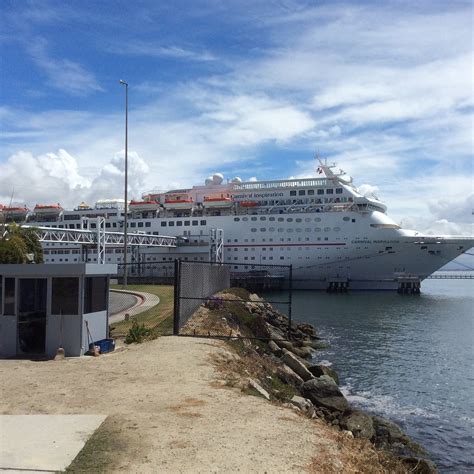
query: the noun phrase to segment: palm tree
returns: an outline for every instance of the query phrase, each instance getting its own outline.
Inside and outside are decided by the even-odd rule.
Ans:
[[[2,226],[2,231],[0,235],[0,264],[21,263],[43,263],[43,250],[38,238],[33,228],[25,228],[12,224]]]

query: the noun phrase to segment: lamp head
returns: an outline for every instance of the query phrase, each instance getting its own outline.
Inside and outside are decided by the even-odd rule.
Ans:
[[[119,83],[123,85],[128,86],[128,83],[125,81],[121,79],[120,78]]]

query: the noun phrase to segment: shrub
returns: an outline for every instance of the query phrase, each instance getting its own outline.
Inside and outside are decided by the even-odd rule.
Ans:
[[[134,343],[141,343],[151,335],[151,331],[148,327],[147,329],[144,324],[139,325],[135,318],[132,323],[132,327],[130,328],[128,333],[125,339],[125,343],[129,344]]]

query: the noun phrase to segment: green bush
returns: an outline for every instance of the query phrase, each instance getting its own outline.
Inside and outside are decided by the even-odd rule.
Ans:
[[[146,328],[144,324],[139,325],[135,318],[132,323],[132,327],[130,328],[128,333],[125,339],[125,343],[129,344],[134,343],[141,343],[145,340],[150,337],[152,331],[148,328]]]

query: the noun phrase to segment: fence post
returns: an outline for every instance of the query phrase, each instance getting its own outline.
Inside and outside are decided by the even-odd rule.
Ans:
[[[179,335],[180,327],[179,302],[180,304],[180,282],[181,278],[180,277],[181,263],[180,259],[175,259],[174,272],[174,307],[173,330],[173,335]]]
[[[292,269],[292,265],[290,265],[289,268],[289,297],[288,301],[289,306],[288,311],[288,319],[289,323],[288,332],[288,339],[291,340],[291,336],[292,316],[292,293],[293,289],[292,280],[293,274]]]

